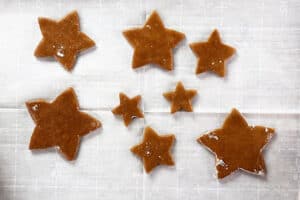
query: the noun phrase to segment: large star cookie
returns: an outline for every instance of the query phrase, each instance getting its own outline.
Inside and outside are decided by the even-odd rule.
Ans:
[[[167,100],[171,102],[171,113],[174,113],[180,110],[183,110],[188,112],[192,112],[193,110],[191,101],[193,97],[197,94],[197,91],[195,90],[186,90],[183,85],[182,82],[178,82],[176,87],[175,91],[172,91],[164,93],[163,95]]]
[[[222,127],[218,129],[214,130],[199,137],[197,141],[205,146],[215,154],[216,162],[217,178],[223,178],[227,176],[236,170],[241,169],[254,174],[260,174],[266,171],[264,160],[262,155],[262,151],[265,146],[270,140],[274,134],[274,129],[261,126],[249,126],[243,117],[237,109],[233,109],[231,113],[227,117]]]
[[[206,71],[211,71],[222,77],[224,77],[225,73],[225,61],[229,58],[235,53],[235,49],[234,48],[229,46],[222,43],[220,36],[217,30],[214,30],[212,34],[210,36],[207,42],[202,42],[192,43],[191,42],[190,47],[194,53],[198,58],[198,62],[196,70],[196,74],[199,74]]]
[[[155,64],[162,68],[166,70],[173,70],[173,54],[172,49],[176,47],[179,42],[185,38],[184,34],[170,29],[165,28],[163,23],[161,19],[156,11],[154,11],[149,18],[145,24],[142,28],[136,28],[124,31],[123,34],[128,41],[134,49],[134,53],[132,63],[132,68],[138,68],[143,66],[147,64]]]
[[[54,57],[57,61],[61,63],[65,69],[69,71],[73,69],[76,59],[78,53],[94,46],[95,45],[94,41],[90,39],[87,35],[80,31],[79,18],[78,14],[75,10],[66,16],[62,19],[58,21],[46,18],[40,18],[38,19],[43,38],[37,47],[34,53],[35,57]]]
[[[156,166],[161,165],[174,165],[174,162],[171,155],[170,151],[175,139],[175,135],[165,135],[161,136],[157,134],[154,130],[147,126],[144,130],[144,137],[142,143],[132,147],[131,151],[138,156],[143,160],[144,167],[147,173],[151,172]]]
[[[85,113],[79,111],[79,105],[74,91],[71,87],[61,94],[51,103],[49,103],[43,100],[37,100],[26,102],[26,105],[29,112],[36,125],[31,138],[29,148],[32,149],[42,149],[51,147],[58,146],[60,150],[65,156],[69,160],[75,159],[80,142],[80,138],[85,135],[101,126],[101,123],[96,119]]]

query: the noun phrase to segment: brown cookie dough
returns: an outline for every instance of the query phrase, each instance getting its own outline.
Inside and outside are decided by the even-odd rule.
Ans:
[[[60,94],[51,104],[43,100],[37,100],[26,102],[26,105],[29,112],[36,125],[31,138],[30,142],[29,149],[42,149],[51,147],[58,146],[67,159],[71,160],[75,159],[80,142],[80,138],[85,135],[101,126],[101,123],[96,119],[85,113],[79,111],[79,105],[76,96],[75,92],[71,87]]]
[[[148,127],[147,126],[144,130],[144,137],[142,143],[132,147],[131,151],[138,156],[143,160],[144,167],[147,173],[151,172],[156,166],[161,165],[174,165],[174,162],[171,155],[170,151],[175,139],[175,135],[165,135],[161,136],[156,133],[152,128]]]
[[[229,58],[235,53],[235,49],[229,46],[222,43],[220,36],[217,30],[214,30],[212,34],[210,36],[207,42],[202,42],[192,43],[191,42],[190,47],[194,53],[198,58],[198,62],[196,70],[196,74],[199,74],[206,71],[211,71],[222,77],[224,77],[225,73],[225,61]]]
[[[183,85],[182,82],[178,82],[176,87],[175,91],[172,91],[164,93],[163,95],[167,100],[171,102],[171,113],[174,113],[180,110],[183,110],[188,112],[192,112],[193,110],[191,101],[193,97],[197,94],[197,91],[195,90],[186,90]]]
[[[65,69],[69,71],[73,69],[76,59],[78,53],[94,46],[96,44],[89,37],[80,31],[79,18],[78,14],[75,10],[66,16],[62,19],[58,21],[42,17],[38,19],[43,38],[37,47],[34,53],[35,57],[54,57],[57,61],[61,63]]]
[[[217,177],[221,179],[227,176],[236,170],[241,169],[254,174],[258,174],[264,173],[266,169],[262,153],[263,148],[265,147],[270,140],[274,134],[274,129],[261,126],[249,126],[243,117],[237,109],[233,109],[231,113],[227,117],[222,127],[213,131],[207,133],[199,137],[197,141],[205,146],[215,154],[216,162]]]
[[[142,112],[139,108],[138,105],[139,104],[141,100],[141,96],[139,95],[132,98],[131,99],[124,94],[125,93],[120,93],[119,96],[120,101],[120,105],[116,107],[112,110],[112,113],[116,115],[122,115],[123,119],[125,125],[128,126],[134,118],[143,118],[144,116]]]
[[[142,28],[136,28],[124,31],[123,34],[127,40],[131,45],[134,49],[134,53],[132,63],[132,68],[138,68],[143,66],[147,64],[155,64],[163,69],[168,70],[173,70],[173,54],[172,49],[176,47],[179,42],[185,38],[184,34],[170,29],[165,28],[163,23],[161,19],[156,11],[154,11],[149,18],[145,24]]]

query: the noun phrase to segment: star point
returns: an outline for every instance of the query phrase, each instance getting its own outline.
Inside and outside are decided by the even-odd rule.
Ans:
[[[249,126],[246,121],[237,109],[233,109],[231,113],[226,118],[222,128],[217,129],[207,133],[198,138],[197,141],[201,144],[205,146],[212,152],[215,153],[217,174],[218,178],[223,178],[227,176],[236,170],[241,169],[257,175],[265,172],[266,170],[264,160],[262,154],[263,149],[271,139],[274,134],[275,130],[274,129],[261,126]]]
[[[123,35],[134,49],[134,52],[132,62],[132,68],[136,69],[141,67],[147,64],[155,64],[163,69],[168,70],[173,70],[173,54],[172,49],[176,47],[180,41],[185,38],[184,34],[170,29],[165,28],[164,24],[156,11],[153,11],[149,18],[145,24],[142,28],[136,28],[124,31]]]

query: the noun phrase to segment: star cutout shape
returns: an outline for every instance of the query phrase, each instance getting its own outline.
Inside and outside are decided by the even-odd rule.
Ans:
[[[216,162],[217,177],[220,179],[227,176],[236,170],[241,169],[247,172],[259,175],[265,172],[266,169],[262,153],[263,149],[266,145],[271,139],[274,134],[274,129],[261,126],[249,126],[246,121],[237,109],[233,109],[231,113],[227,117],[222,127],[213,131],[207,133],[199,137],[197,141],[202,144],[215,154]]]
[[[26,102],[27,109],[36,125],[30,140],[29,149],[41,149],[58,146],[60,150],[68,160],[74,160],[80,143],[80,138],[86,135],[90,132],[100,127],[101,123],[96,119],[85,113],[79,111],[79,106],[75,92],[71,87],[60,94],[51,104],[43,100],[37,100]]]
[[[138,107],[139,104],[141,100],[141,96],[139,95],[132,98],[131,99],[123,93],[120,93],[119,96],[120,101],[120,105],[116,107],[112,110],[112,113],[116,115],[122,115],[125,126],[127,126],[131,123],[134,118],[143,118],[144,116],[142,112]]]
[[[95,46],[95,42],[87,36],[87,35],[80,31],[79,17],[77,12],[73,11],[67,15],[62,19],[58,21],[46,18],[40,17],[38,20],[41,31],[43,38],[35,50],[34,55],[37,57],[54,57],[57,61],[61,63],[66,70],[70,71],[73,69],[77,56],[80,52],[92,47]]]
[[[222,43],[220,36],[217,30],[214,30],[210,36],[207,42],[202,42],[192,43],[191,42],[190,47],[194,53],[198,58],[198,61],[196,70],[196,74],[199,74],[206,71],[211,71],[215,73],[221,77],[224,77],[225,73],[225,61],[229,58],[235,53],[235,49],[234,48],[229,46]]]
[[[174,162],[171,155],[170,151],[175,139],[175,135],[165,135],[161,136],[156,133],[152,128],[148,127],[147,126],[144,130],[144,137],[142,143],[132,147],[131,151],[138,156],[143,160],[144,167],[147,173],[151,172],[156,166],[161,165],[174,165]]]
[[[160,17],[156,11],[154,11],[149,18],[145,24],[142,28],[136,28],[124,31],[123,34],[127,40],[134,49],[134,53],[132,63],[132,68],[138,68],[143,66],[147,64],[155,64],[163,69],[168,70],[173,70],[173,54],[172,49],[176,47],[179,42],[185,38],[185,34],[169,29],[165,28],[163,23]]]
[[[176,87],[175,91],[172,91],[164,93],[163,95],[167,100],[171,102],[171,113],[174,113],[180,110],[183,110],[188,112],[192,112],[193,110],[191,101],[193,97],[197,94],[197,91],[195,90],[186,90],[183,85],[182,82],[178,82]]]

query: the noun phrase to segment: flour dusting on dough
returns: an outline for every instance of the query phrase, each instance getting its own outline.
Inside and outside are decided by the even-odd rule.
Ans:
[[[38,109],[38,105],[36,104],[32,106],[32,110],[35,111],[39,110]]]
[[[211,132],[210,134],[208,134],[209,139],[212,139],[219,140],[219,137],[215,135],[214,136]]]

